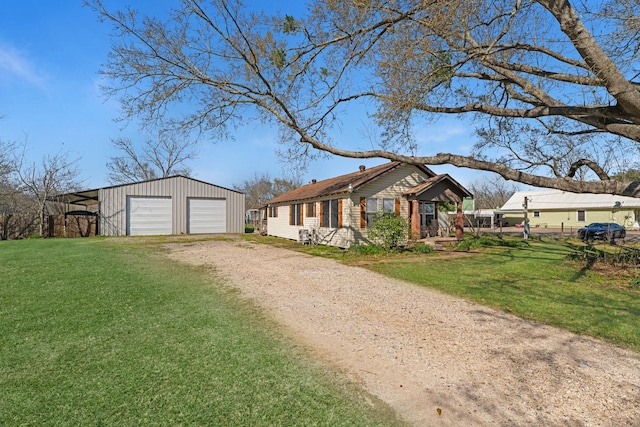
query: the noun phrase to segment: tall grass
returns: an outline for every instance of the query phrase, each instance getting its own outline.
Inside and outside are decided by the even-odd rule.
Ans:
[[[107,242],[99,238],[0,242],[0,387],[0,425],[126,425],[269,425],[394,425],[398,421],[382,406],[371,406],[357,390],[309,359],[252,307],[240,301],[234,293],[214,282],[204,271],[169,262],[144,245]]]

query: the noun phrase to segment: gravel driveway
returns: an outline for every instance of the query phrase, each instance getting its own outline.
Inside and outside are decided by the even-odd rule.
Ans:
[[[393,407],[402,418],[417,426],[498,426],[529,425],[559,426],[640,426],[640,354],[551,327],[530,322],[468,301],[333,261],[273,247],[237,241],[208,241],[195,243],[169,244],[172,258],[195,265],[209,265],[233,287],[260,306],[319,357],[347,375],[350,379]]]

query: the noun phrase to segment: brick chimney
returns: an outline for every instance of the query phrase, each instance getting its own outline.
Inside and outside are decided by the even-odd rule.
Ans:
[[[311,180],[311,184],[315,184],[317,181],[315,178]]]
[[[359,168],[360,172],[361,172],[365,171],[366,167],[365,165],[360,165]]]

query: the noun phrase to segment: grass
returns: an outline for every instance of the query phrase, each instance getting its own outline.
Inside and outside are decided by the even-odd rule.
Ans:
[[[250,425],[255,426],[296,425],[332,426],[393,425],[400,424],[384,405],[367,403],[371,398],[310,359],[304,352],[277,332],[276,328],[253,307],[240,299],[230,290],[212,281],[210,272],[173,263],[158,255],[156,246],[139,241],[133,243],[113,242],[96,239],[55,239],[0,242],[0,334],[2,341],[0,352],[0,425]]]

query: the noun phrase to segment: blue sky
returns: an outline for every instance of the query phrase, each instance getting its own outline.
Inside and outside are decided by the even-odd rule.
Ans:
[[[80,158],[78,165],[84,188],[95,188],[108,185],[106,164],[110,157],[119,154],[111,148],[111,139],[126,136],[141,144],[144,140],[134,124],[122,130],[122,124],[113,122],[119,115],[117,102],[106,98],[99,89],[99,67],[106,62],[111,41],[109,37],[110,25],[98,22],[95,13],[82,5],[82,0],[21,0],[4,2],[0,8],[0,117],[0,140],[27,142],[29,160],[37,162],[45,155],[63,151]],[[258,174],[268,173],[272,178],[283,176],[285,167],[275,155],[277,130],[250,125],[241,129],[233,142],[201,142],[198,159],[189,163],[195,178],[230,188]],[[468,125],[447,119],[431,126],[421,128],[416,137],[423,147],[432,146],[431,150],[421,149],[419,154],[432,154],[443,151],[465,154],[473,142]],[[348,159],[334,157],[312,163],[303,177],[304,182],[323,179],[357,170],[360,163],[371,167],[387,161],[383,159]],[[486,175],[479,172],[446,166],[433,166],[435,173],[449,173],[466,187]],[[171,0],[139,1],[104,0],[109,9],[127,4],[159,7]],[[359,132],[344,130],[335,140],[345,139],[366,148],[367,142]],[[287,0],[275,2],[282,11],[287,11]],[[299,9],[300,1],[292,0],[291,4]]]

